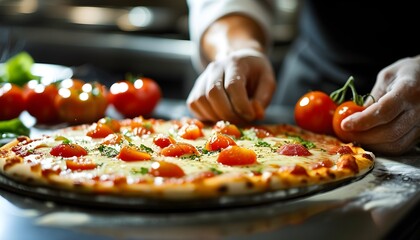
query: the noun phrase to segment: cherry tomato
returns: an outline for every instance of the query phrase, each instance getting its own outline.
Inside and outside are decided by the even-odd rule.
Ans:
[[[107,126],[113,130],[111,131],[118,132],[119,132],[121,127],[121,123],[118,120],[107,117],[106,117],[98,120],[98,124],[103,124]]]
[[[333,116],[336,108],[337,107],[335,103],[328,94],[320,91],[312,91],[303,95],[298,101],[295,106],[294,116],[296,124],[302,128],[316,133],[325,134],[334,134],[332,123]]]
[[[77,157],[84,156],[88,154],[87,150],[83,148],[83,147],[77,144],[71,143],[63,143],[61,144],[56,146],[51,149],[50,154],[54,156],[69,157]]]
[[[194,124],[185,124],[179,129],[178,134],[179,136],[185,139],[195,140],[196,139],[205,135],[203,133],[201,128]]]
[[[161,91],[160,87],[157,82],[149,78],[140,78],[132,82],[124,80],[116,83],[112,84],[110,88],[109,101],[116,109],[119,112],[123,115],[128,118],[133,118],[139,116],[147,116],[151,114],[157,105],[161,98]]]
[[[120,151],[120,153],[116,157],[124,161],[138,161],[149,160],[151,159],[151,155],[147,153],[136,149],[136,148],[128,146],[124,146]]]
[[[176,142],[171,136],[167,135],[160,134],[156,136],[155,136],[153,140],[154,144],[160,147],[160,148],[164,148]]]
[[[168,177],[179,178],[184,176],[185,174],[181,167],[173,163],[162,161],[158,161],[160,162],[153,162],[150,169],[149,173],[152,175],[156,177]]]
[[[363,111],[365,108],[364,106],[360,106],[355,103],[356,102],[350,101],[346,101],[338,106],[335,112],[332,120],[334,132],[339,139],[346,142],[350,142],[353,140],[351,132],[347,132],[343,130],[342,131],[341,124],[342,120],[354,113]]]
[[[24,110],[25,109],[25,105],[23,95],[23,90],[19,87],[16,85],[10,83],[7,83],[0,85],[0,120],[9,120],[15,118],[17,118]]]
[[[213,135],[212,135],[205,145],[205,149],[209,151],[217,151],[221,149],[228,148],[226,147],[231,146],[236,145],[236,143],[232,138],[227,135],[221,134],[222,133],[217,133]]]
[[[253,150],[238,146],[229,146],[221,151],[217,159],[218,162],[222,164],[231,166],[242,165],[248,165],[253,164],[257,162],[257,156],[255,152]]]
[[[59,88],[78,89],[80,90],[86,82],[80,79],[72,78],[68,78],[70,79],[66,79],[62,81],[61,81],[58,87]]]
[[[161,150],[161,154],[164,156],[177,157],[188,155],[199,155],[199,153],[197,149],[192,145],[187,143],[173,143],[175,144],[170,144],[170,145],[166,147]]]
[[[59,117],[58,112],[55,106],[55,99],[58,94],[58,90],[56,85],[52,84],[46,85],[39,83],[35,80],[36,81],[30,81],[25,87],[24,92],[25,108],[37,121],[37,123],[46,124],[51,124],[59,122]]]
[[[93,138],[105,138],[109,135],[114,133],[114,132],[108,125],[100,123],[95,123],[97,124],[94,124],[92,129],[87,132],[86,135]]]
[[[58,111],[61,120],[72,124],[87,123],[95,122],[96,121],[104,116],[108,104],[106,94],[107,96],[107,91],[104,85],[96,82],[94,83],[86,83],[79,90],[79,87],[73,87],[67,88],[63,87],[59,89],[57,97],[55,99],[55,105]]]
[[[218,132],[235,137],[235,138],[239,138],[243,135],[242,134],[238,127],[234,124],[224,121],[219,121],[214,125],[213,130],[217,132]]]
[[[96,168],[97,166],[95,163],[89,160],[81,158],[79,158],[75,160],[66,160],[66,168],[74,171],[91,170]]]

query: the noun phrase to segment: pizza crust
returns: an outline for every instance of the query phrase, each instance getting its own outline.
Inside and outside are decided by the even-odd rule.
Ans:
[[[314,161],[330,160],[335,162],[332,167],[320,167],[312,170],[314,159],[310,161],[304,157],[292,157],[288,160],[283,160],[284,157],[270,151],[258,149],[262,155],[270,155],[272,159],[261,161],[261,171],[257,172],[248,166],[232,167],[221,166],[217,162],[213,163],[215,156],[209,157],[209,160],[201,160],[197,162],[187,159],[154,156],[153,161],[168,161],[183,164],[189,161],[189,165],[194,166],[190,173],[186,170],[186,176],[181,178],[148,177],[141,177],[121,174],[121,169],[129,168],[130,164],[120,160],[112,159],[104,159],[113,163],[114,175],[111,168],[99,171],[80,172],[73,172],[63,167],[63,158],[54,158],[46,152],[35,162],[36,157],[20,156],[12,149],[16,147],[38,141],[42,148],[51,149],[50,144],[58,144],[50,136],[48,141],[42,142],[46,137],[36,140],[25,138],[16,139],[0,148],[0,173],[18,182],[68,191],[99,195],[113,195],[125,197],[141,197],[172,200],[201,199],[217,198],[223,196],[236,196],[258,194],[318,185],[326,184],[354,178],[365,174],[373,168],[375,156],[362,148],[349,144],[345,144],[332,137],[320,135],[308,132],[294,126],[282,125],[263,126],[277,135],[286,131],[290,134],[294,134],[313,141],[323,147],[332,147],[347,146],[352,149],[353,154],[327,154],[325,149],[312,149],[312,154],[319,154],[319,159]],[[72,139],[86,139],[85,134],[88,128],[85,124],[79,127],[57,131],[56,136],[75,137]],[[199,178],[197,172],[201,165],[207,170],[210,166],[221,167],[225,172],[210,177]],[[183,140],[192,144],[197,143],[202,146],[211,134],[212,128],[206,127],[204,136],[199,140]],[[169,132],[170,121],[159,121],[157,128],[164,126],[161,131]],[[237,143],[253,148],[248,140],[237,140]],[[144,136],[138,140],[143,144],[150,144]],[[271,136],[267,141],[285,141]],[[42,162],[47,159],[51,162],[49,165]],[[302,165],[304,169],[302,173],[298,171]],[[86,145],[86,148],[95,149],[90,145]],[[96,139],[96,144],[101,142]],[[185,169],[187,165],[181,165]],[[143,162],[139,164],[148,165]]]

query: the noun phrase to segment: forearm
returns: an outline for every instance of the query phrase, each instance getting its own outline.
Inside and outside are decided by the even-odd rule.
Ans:
[[[223,17],[214,22],[204,33],[200,42],[202,54],[207,63],[221,57],[225,56],[231,52],[243,49],[252,49],[261,52],[265,52],[267,39],[261,26],[251,18],[244,15],[236,14],[232,14]]]

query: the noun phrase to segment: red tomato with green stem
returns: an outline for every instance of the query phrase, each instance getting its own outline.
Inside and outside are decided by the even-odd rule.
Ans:
[[[332,121],[335,110],[337,106],[335,102],[331,99],[329,95],[323,92],[319,91],[312,91],[303,95],[298,101],[295,106],[295,110],[294,115],[296,124],[304,129],[317,133],[324,134],[328,134],[332,135],[334,133],[333,130]]]
[[[23,96],[23,91],[21,88],[14,84],[9,83],[5,83],[0,85],[0,120],[8,120],[19,117],[19,115],[23,112],[25,108],[25,104]]]
[[[117,82],[111,85],[110,90],[109,98],[109,102],[115,107],[117,111],[123,115],[128,118],[132,118],[140,116],[149,116],[154,110],[160,100],[162,96],[161,89],[157,82],[152,79],[142,77],[144,78],[139,78],[133,81],[125,80]]]
[[[352,133],[347,131],[344,131],[341,127],[341,122],[347,117],[357,112],[363,111],[367,107],[364,107],[364,101],[365,101],[364,97],[358,94],[354,85],[354,78],[350,77],[344,86],[331,94],[331,98],[337,101],[339,104],[334,114],[333,119],[333,127],[335,135],[341,140],[344,141],[349,142],[353,140]],[[345,100],[346,90],[349,89],[352,91],[352,100]],[[370,95],[366,95],[369,97]]]

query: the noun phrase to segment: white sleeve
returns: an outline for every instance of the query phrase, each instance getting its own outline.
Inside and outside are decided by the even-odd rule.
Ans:
[[[262,3],[270,4],[270,1],[254,0],[189,0],[187,1],[189,8],[189,26],[190,38],[194,44],[193,51],[193,63],[197,70],[202,71],[204,68],[204,62],[200,50],[200,40],[203,34],[211,23],[224,16],[233,13],[240,13],[249,16],[258,22],[263,28],[267,40],[270,39],[271,13]]]

